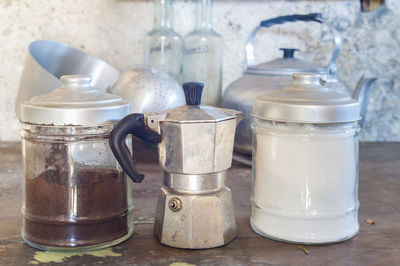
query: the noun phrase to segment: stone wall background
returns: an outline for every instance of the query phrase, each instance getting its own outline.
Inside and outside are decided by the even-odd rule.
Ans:
[[[400,0],[387,0],[386,5],[371,13],[361,13],[359,1],[341,0],[272,0],[268,1],[256,0],[241,1],[237,0],[214,0],[214,23],[216,31],[222,35],[225,43],[223,89],[242,74],[244,58],[244,44],[251,30],[262,20],[286,14],[321,12],[326,20],[340,32],[343,39],[342,50],[338,61],[339,77],[353,89],[362,73],[380,78],[372,88],[367,121],[360,139],[366,141],[400,141]],[[0,141],[19,140],[19,123],[14,113],[14,105],[28,45],[34,40],[47,39],[64,42],[102,59],[120,69],[124,69],[129,65],[141,65],[143,61],[142,38],[151,29],[153,22],[153,1],[127,0],[78,0],[72,1],[54,0],[50,1],[42,0],[0,0]],[[260,59],[260,63],[280,56],[279,47],[295,47],[301,50],[297,57],[324,65],[328,62],[332,48],[331,37],[327,28],[315,23],[291,23],[278,27],[262,30],[256,41],[256,54]],[[174,29],[183,35],[190,31],[194,24],[193,14],[195,6],[195,1],[175,0],[174,5]]]

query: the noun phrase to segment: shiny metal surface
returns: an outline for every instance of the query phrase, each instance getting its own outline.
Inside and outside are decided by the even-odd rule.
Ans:
[[[359,124],[360,128],[363,129],[364,124],[366,120],[367,110],[368,106],[369,94],[371,86],[377,79],[378,78],[365,78],[364,75],[363,75],[358,82],[356,86],[356,88],[353,94],[353,98],[357,100],[361,105],[360,115],[361,117]]]
[[[166,187],[162,187],[160,192],[157,204],[157,208],[154,229],[154,234],[157,240],[162,244],[177,248],[192,249],[202,249],[218,247],[226,244],[236,237],[236,225],[233,208],[231,190],[226,187],[216,192],[201,195],[191,194],[183,194],[177,193]],[[175,209],[171,210],[169,206],[170,201],[178,198],[181,203],[181,208],[176,211]]]
[[[245,72],[246,74],[268,76],[288,76],[290,77],[292,73],[313,73],[317,74],[326,75],[327,73],[327,69],[297,58],[279,58],[260,64],[253,66],[249,66]]]
[[[284,122],[307,123],[339,123],[357,121],[360,119],[360,105],[358,101],[342,93],[337,92],[322,85],[320,81],[320,75],[314,74],[300,74],[294,73],[292,84],[281,89],[270,91],[259,97],[256,97],[253,102],[253,110],[251,114],[254,117],[266,120]]]
[[[291,83],[291,76],[275,76],[253,75],[245,73],[242,77],[231,83],[225,92],[223,99],[223,107],[241,111],[245,117],[243,121],[237,127],[235,139],[235,151],[237,151],[244,154],[251,155],[252,151],[251,119],[250,114],[252,110],[252,102],[253,98],[261,95],[268,91],[281,88]]]
[[[151,68],[129,68],[121,74],[116,82],[112,87],[110,91],[114,94],[121,96],[125,100],[131,103],[132,107],[132,113],[155,112],[168,109],[185,104],[185,97],[182,87],[172,78],[165,73]]]
[[[157,205],[154,229],[155,238],[161,243],[173,247],[192,249],[212,248],[226,244],[236,236],[236,229],[231,192],[225,185],[227,169],[231,167],[235,130],[238,123],[243,119],[243,115],[237,111],[196,104],[190,102],[186,105],[161,112],[148,113],[144,115],[144,122],[147,127],[161,135],[161,141],[158,145],[159,161],[164,173],[164,185],[161,189]]]
[[[186,105],[160,112],[150,113],[144,114],[146,126],[150,129],[162,135],[162,141],[158,144],[160,164],[164,170],[171,173],[188,174],[206,174],[223,171],[231,167],[234,138],[236,127],[239,122],[243,119],[243,115],[238,111],[212,107],[203,105]]]
[[[118,96],[103,92],[95,88],[91,87],[91,77],[82,75],[67,75],[61,77],[62,87],[53,90],[49,93],[33,97],[28,101],[21,104],[21,121],[28,123],[57,126],[59,125],[95,126],[105,123],[118,121],[130,112],[130,104],[124,101]]]
[[[241,118],[237,120],[238,124],[244,116],[243,116],[241,112],[234,110],[222,108],[218,108],[210,106],[204,105],[183,105],[178,107],[155,113],[145,114],[145,117],[150,128],[160,133],[160,122],[171,122],[183,124],[204,123],[218,123],[227,120]]]
[[[185,174],[176,174],[172,173],[164,172],[164,185],[174,191],[180,193],[184,193],[191,194],[189,193],[203,194],[217,191],[222,189],[225,187],[225,183],[227,174],[226,170],[221,172],[213,173],[201,175]]]
[[[327,66],[325,67],[318,66],[308,62],[294,58],[281,58],[257,65],[256,65],[256,59],[254,55],[254,49],[253,40],[260,29],[259,26],[254,29],[247,40],[245,48],[246,58],[245,71],[243,76],[231,83],[226,90],[223,97],[223,105],[224,107],[241,111],[246,117],[242,123],[237,128],[235,140],[235,151],[248,155],[252,154],[251,120],[250,113],[252,109],[252,102],[254,98],[262,95],[269,91],[281,88],[288,85],[292,82],[291,77],[292,73],[316,73],[321,74],[326,86],[335,90],[346,94],[351,97],[353,91],[345,86],[338,78],[338,70],[336,65],[336,61],[339,55],[341,46],[341,40],[340,36],[332,26],[323,21],[331,31],[333,35],[333,40],[335,45],[333,53]],[[366,96],[361,104],[367,104],[368,100]],[[365,112],[363,112],[362,117],[366,117],[366,108],[364,108]],[[366,88],[366,92],[369,90],[370,84]]]
[[[310,63],[297,59],[298,62],[290,62],[288,67],[285,66],[286,60],[280,60],[277,62],[272,61],[268,64],[263,64],[258,67],[254,66],[256,59],[254,53],[254,39],[258,32],[262,27],[257,25],[250,34],[245,44],[245,69],[253,70],[257,71],[261,74],[286,75],[290,75],[295,72],[297,73],[302,72],[316,71],[315,73],[321,73],[323,70],[323,68],[317,68],[313,67]],[[342,42],[339,33],[326,21],[321,22],[322,23],[327,26],[333,35],[334,49],[327,68],[328,70],[327,72],[330,80],[337,79],[337,68],[336,63],[338,56],[340,52]],[[296,68],[296,66],[300,66],[300,68]],[[322,17],[319,19],[322,21]]]
[[[92,79],[91,85],[105,92],[118,78],[119,71],[105,62],[99,59],[74,48],[66,44],[47,40],[40,40],[30,43],[28,52],[20,82],[16,105],[15,109],[18,117],[20,118],[20,104],[35,96],[47,93],[61,86],[61,81],[58,79],[63,75],[90,75]]]
[[[223,171],[231,167],[233,150],[234,136],[237,122],[236,118],[215,123],[193,123],[182,124],[170,122],[166,122],[161,124],[162,140],[158,145],[159,153],[159,158],[160,164],[164,171],[181,174],[208,174]]]

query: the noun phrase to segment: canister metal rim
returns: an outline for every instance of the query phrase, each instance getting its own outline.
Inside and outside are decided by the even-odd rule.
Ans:
[[[130,104],[121,101],[121,103],[115,105],[98,107],[76,108],[58,108],[39,106],[32,105],[28,103],[21,104],[21,122],[42,125],[64,126],[68,125],[81,126],[95,126],[103,124],[107,122],[118,121],[130,113]]]
[[[253,101],[253,110],[250,114],[251,116],[259,119],[282,122],[305,123],[314,123],[318,124],[327,123],[340,123],[357,121],[361,119],[360,114],[360,107],[358,102],[350,102],[346,104],[334,105],[336,104],[326,105],[302,105],[300,104],[296,105],[284,103],[272,102],[261,102]]]

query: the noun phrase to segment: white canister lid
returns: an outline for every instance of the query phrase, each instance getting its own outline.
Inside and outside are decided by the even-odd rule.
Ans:
[[[130,103],[123,101],[121,97],[111,94],[102,92],[99,90],[90,86],[91,77],[86,75],[67,75],[61,77],[62,87],[53,90],[52,92],[34,97],[21,105],[21,121],[27,123],[46,125],[59,125],[94,126],[103,124],[107,122],[118,121],[130,113]]]
[[[338,123],[356,121],[360,120],[360,105],[358,101],[345,94],[326,87],[321,84],[320,75],[316,74],[296,73],[292,75],[293,79],[292,84],[281,89],[274,90],[253,99],[253,109],[251,115],[257,118],[274,121],[302,123]]]

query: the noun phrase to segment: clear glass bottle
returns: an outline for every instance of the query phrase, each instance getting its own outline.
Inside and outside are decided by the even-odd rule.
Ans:
[[[63,87],[54,90],[50,93],[34,97],[21,105],[22,143],[24,173],[23,186],[23,204],[22,209],[23,219],[22,236],[25,242],[35,248],[54,251],[83,251],[112,246],[129,238],[134,231],[133,216],[133,203],[131,183],[115,159],[109,145],[109,136],[116,122],[130,112],[130,105],[114,95],[103,93],[89,86],[91,78],[87,76],[62,76]]]
[[[204,83],[205,85],[203,93],[203,103],[209,105],[216,106],[220,106],[221,102],[222,68],[223,41],[220,35],[214,31],[212,24],[212,0],[198,0],[196,8],[196,24],[194,30],[184,37],[184,45],[183,76],[184,83],[196,80]]]
[[[174,31],[172,24],[173,17],[171,0],[155,0],[154,28],[146,35],[145,44],[145,66],[152,67],[165,72],[173,78],[180,84],[182,80],[182,68],[183,46],[182,38],[178,33]]]

